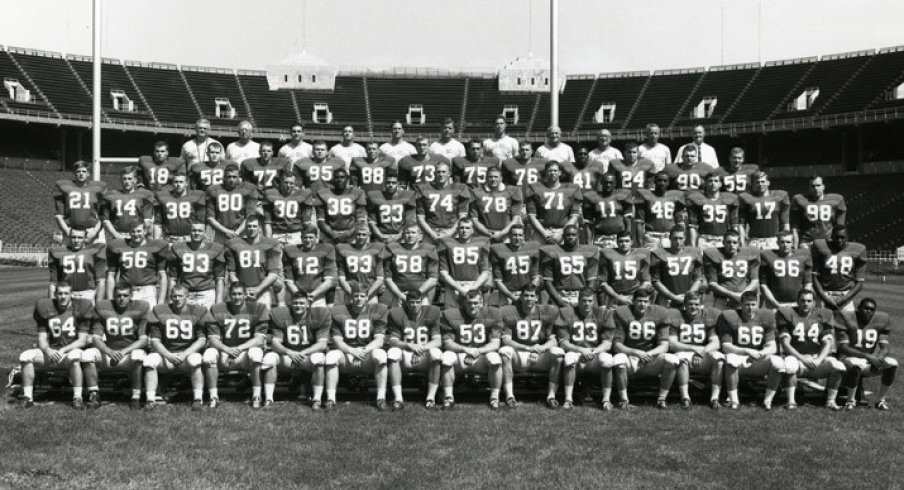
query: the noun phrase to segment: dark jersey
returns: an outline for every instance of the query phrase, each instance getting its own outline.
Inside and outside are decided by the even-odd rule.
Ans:
[[[745,320],[737,310],[723,310],[717,324],[717,332],[721,343],[730,343],[738,347],[761,350],[769,343],[774,343],[776,332],[776,321],[774,312],[766,309],[755,309],[750,319]]]
[[[525,314],[515,305],[500,307],[502,319],[502,329],[500,333],[502,337],[509,337],[516,342],[527,345],[534,345],[545,344],[550,338],[554,338],[556,334],[556,325],[559,315],[559,310],[556,306],[544,305],[537,305],[530,311]]]
[[[738,223],[738,197],[734,194],[727,192],[722,192],[715,198],[710,198],[701,192],[689,194],[687,202],[689,225],[697,228],[700,234],[711,235],[722,237],[730,229],[734,229]]]
[[[758,250],[750,248],[742,247],[737,253],[730,257],[724,253],[724,249],[720,247],[703,250],[703,260],[705,276],[708,282],[718,284],[734,292],[741,292],[754,280],[759,278],[760,255]]]
[[[520,187],[525,190],[531,185],[540,181],[544,171],[546,160],[538,157],[532,157],[526,162],[522,162],[516,158],[505,160],[502,164],[503,181],[507,185]]]
[[[710,307],[706,307],[695,315],[691,316],[684,310],[673,310],[673,315],[675,319],[670,330],[670,336],[676,338],[681,343],[699,346],[706,346],[713,338],[717,338],[716,328],[721,311]]]
[[[154,218],[155,196],[150,190],[138,188],[130,192],[119,190],[109,191],[104,195],[103,214],[103,220],[109,220],[115,229],[121,233],[128,233],[138,225]]]
[[[768,194],[759,196],[752,194],[744,193],[739,196],[740,203],[739,212],[739,223],[748,225],[748,237],[753,238],[764,238],[775,237],[779,232],[788,228],[790,217],[790,202],[786,192],[779,190],[770,190]]]
[[[33,319],[36,323],[38,333],[47,333],[49,346],[54,349],[59,349],[77,340],[80,333],[89,333],[93,319],[93,306],[90,300],[73,299],[67,307],[61,308],[54,300],[47,298],[41,298],[36,302],[33,314]]]
[[[158,272],[165,271],[167,262],[166,258],[168,243],[158,240],[149,240],[137,246],[132,245],[131,241],[121,240],[115,240],[107,244],[107,263],[110,270],[119,272],[119,279],[134,287],[156,285],[158,281]]]
[[[699,190],[703,185],[703,177],[708,173],[713,170],[709,165],[701,162],[696,162],[689,166],[684,166],[679,164],[667,165],[664,170],[670,179],[670,189],[683,191],[692,190]]]
[[[671,190],[660,196],[651,191],[644,189],[638,189],[635,204],[635,219],[644,223],[646,230],[656,232],[669,232],[676,223],[676,217],[679,216],[678,212],[685,209],[685,198],[683,192]]]
[[[408,248],[398,242],[391,242],[387,247],[386,256],[383,261],[385,277],[391,278],[399,289],[404,292],[420,288],[428,278],[438,278],[439,262],[436,249],[433,245],[421,243],[415,248]]]
[[[270,317],[269,308],[265,305],[255,302],[244,302],[240,307],[234,308],[231,304],[223,303],[214,304],[211,308],[206,320],[207,337],[219,337],[222,343],[229,347],[236,347],[246,342],[257,335],[267,335]]]
[[[352,159],[350,166],[350,173],[351,183],[365,192],[378,191],[382,190],[385,180],[386,170],[396,166],[394,158],[381,157],[372,162],[368,162],[366,158],[357,157]]]
[[[405,223],[414,223],[416,204],[416,194],[414,190],[402,189],[392,196],[387,196],[383,191],[370,191],[367,195],[367,209],[370,222],[375,224],[381,233],[392,234],[402,233]]]
[[[156,162],[151,156],[143,156],[139,158],[139,166],[141,167],[140,180],[143,186],[147,189],[154,192],[163,190],[169,186],[171,182],[173,174],[180,170],[185,169],[185,163],[181,158],[175,157],[168,157],[162,162]]]
[[[213,185],[207,189],[207,207],[206,214],[208,218],[215,218],[220,224],[229,229],[236,230],[247,218],[255,215],[257,210],[258,192],[253,185],[246,183],[241,183],[231,190],[222,185]]]
[[[615,308],[611,320],[615,328],[614,340],[629,348],[647,351],[654,349],[663,341],[667,341],[673,324],[676,319],[670,309],[655,305],[649,305],[647,310],[643,315],[637,316],[630,306],[623,305]]]
[[[439,270],[448,272],[453,279],[460,281],[475,281],[483,271],[490,272],[489,259],[489,242],[485,238],[473,237],[466,242],[462,242],[457,238],[448,238],[441,240],[437,249],[437,253],[439,260]]]
[[[336,262],[339,276],[351,281],[356,281],[368,290],[378,277],[382,278],[384,274],[383,262],[385,253],[385,245],[381,243],[369,243],[360,249],[348,244],[337,244],[336,249]]]
[[[811,250],[813,261],[814,271],[824,289],[830,291],[845,291],[851,289],[856,282],[861,282],[865,280],[866,266],[866,249],[861,243],[847,242],[845,247],[841,250],[836,251],[824,240],[819,239],[814,241]]]
[[[55,207],[55,214],[63,217],[70,227],[89,229],[97,225],[102,214],[102,197],[106,190],[106,183],[99,181],[89,181],[82,185],[70,180],[60,180],[55,183],[55,187],[52,193]]]
[[[889,314],[876,311],[870,321],[863,324],[855,312],[843,311],[838,313],[838,319],[835,333],[838,345],[846,344],[851,348],[864,353],[871,354],[876,352],[878,348],[888,344],[891,331]]]
[[[152,339],[158,339],[167,350],[179,352],[186,349],[197,340],[202,338],[206,339],[205,322],[208,311],[204,306],[186,304],[179,313],[174,312],[169,304],[154,306],[148,318],[148,336]]]
[[[265,163],[262,158],[250,158],[243,161],[241,165],[241,173],[243,181],[252,185],[262,192],[267,189],[276,187],[279,175],[287,169],[291,168],[292,164],[289,159],[281,157],[276,157]]]
[[[470,210],[470,216],[476,219],[491,231],[498,231],[504,228],[523,212],[523,199],[520,187],[501,185],[499,189],[489,190],[484,185],[473,189]]]
[[[634,202],[632,192],[626,189],[618,189],[607,197],[593,190],[583,190],[582,195],[583,218],[590,223],[596,235],[615,235],[627,229],[634,215]]]
[[[342,194],[336,194],[334,190],[322,188],[315,191],[315,202],[318,221],[322,221],[335,230],[349,230],[354,228],[357,221],[363,222],[366,218],[366,197],[363,190],[355,188],[347,188]]]
[[[582,203],[582,197],[581,190],[573,184],[562,184],[554,188],[549,188],[543,182],[530,185],[525,195],[525,200],[527,204],[527,214],[536,216],[540,223],[546,227],[563,228],[571,216],[575,216],[580,214]]]
[[[550,281],[557,290],[564,291],[579,291],[596,281],[599,275],[599,257],[600,249],[594,245],[579,245],[571,250],[567,250],[563,247],[558,245],[541,246],[540,253],[541,275],[544,280]]]
[[[273,233],[282,234],[300,232],[305,223],[310,223],[314,212],[311,191],[299,188],[287,195],[283,194],[278,188],[264,190],[262,202],[265,214],[265,222],[271,225]]]
[[[846,204],[844,198],[838,194],[825,194],[822,199],[814,201],[807,196],[800,194],[796,194],[791,201],[791,227],[798,230],[801,242],[810,242],[816,239],[825,239],[830,238],[833,227],[844,227],[846,220]]]
[[[172,245],[169,256],[169,266],[170,274],[178,283],[183,285],[193,292],[210,290],[215,288],[217,279],[224,279],[226,269],[225,248],[223,244],[203,242],[196,250],[187,242],[177,242]]]
[[[116,350],[121,350],[143,337],[147,337],[147,319],[151,308],[146,301],[131,301],[123,311],[119,311],[110,300],[101,300],[96,304],[92,335],[103,338],[106,345],[110,348]]]
[[[703,263],[701,250],[695,247],[684,247],[678,252],[672,252],[668,249],[661,248],[653,250],[650,257],[650,277],[652,282],[659,282],[675,295],[687,294],[694,282],[703,280]]]
[[[616,293],[623,295],[633,294],[645,282],[650,282],[650,253],[649,249],[639,248],[631,249],[626,254],[614,249],[603,248],[601,252],[599,275],[600,281],[608,283]]]
[[[646,159],[641,159],[630,165],[622,160],[614,159],[616,160],[610,160],[608,172],[616,176],[616,186],[623,189],[639,190],[644,188],[645,180],[649,173],[654,172],[655,166],[654,162]]]
[[[260,237],[256,243],[250,243],[245,239],[240,237],[229,240],[226,244],[225,258],[226,258],[227,271],[236,274],[239,283],[246,287],[256,287],[265,279],[268,274],[278,274],[281,269],[282,245],[274,239]]]
[[[286,279],[294,281],[296,286],[302,291],[310,294],[318,288],[328,278],[337,276],[336,261],[336,254],[334,246],[326,243],[318,243],[312,250],[306,251],[299,245],[287,246],[283,251],[283,257],[284,271]]]
[[[761,253],[759,273],[761,285],[768,287],[779,303],[792,302],[796,300],[798,292],[802,289],[804,285],[812,282],[813,263],[809,251],[805,249],[798,249],[791,252],[786,256],[780,256],[777,251],[765,250]]]
[[[374,339],[375,335],[385,335],[388,312],[387,306],[382,304],[366,304],[356,315],[348,305],[338,305],[331,308],[332,321],[331,326],[331,334],[332,338],[339,337],[350,347],[364,347]]]
[[[715,171],[721,178],[723,184],[722,191],[735,193],[739,194],[745,192],[749,192],[751,184],[752,175],[758,171],[759,167],[754,164],[741,164],[738,168],[733,170],[723,167],[719,167]]]
[[[95,289],[98,280],[106,278],[107,269],[106,254],[106,248],[104,244],[90,244],[78,250],[72,250],[67,247],[57,247],[51,248],[48,254],[48,262],[51,282],[66,281],[72,286],[72,290],[77,292]]]
[[[417,202],[417,214],[425,217],[426,222],[432,226],[447,228],[454,226],[459,219],[468,215],[471,195],[469,188],[465,184],[457,183],[450,183],[441,187],[437,187],[433,184],[424,184],[417,186],[418,197]]]
[[[499,309],[491,307],[483,307],[476,316],[471,317],[459,307],[444,309],[441,316],[441,332],[444,340],[451,340],[460,345],[467,347],[479,348],[487,344],[494,339],[499,339],[502,326],[502,315]]]
[[[494,280],[500,280],[511,292],[520,291],[540,275],[540,249],[533,243],[525,243],[518,250],[514,250],[507,244],[492,244],[490,251],[490,261],[492,265]]]
[[[328,187],[336,170],[341,168],[345,168],[345,161],[340,158],[333,157],[329,157],[319,163],[311,158],[305,158],[295,162],[294,172],[298,178],[303,182],[305,187],[311,189]]]
[[[430,154],[421,160],[415,155],[403,157],[398,163],[399,181],[402,185],[412,189],[417,185],[431,183],[436,179],[435,175],[436,165],[441,162],[445,163],[451,167],[451,161],[441,155]]]
[[[490,156],[480,156],[477,162],[473,162],[465,157],[456,157],[452,159],[452,174],[456,182],[464,183],[472,188],[477,188],[486,184],[486,178],[488,170],[492,168],[500,168],[500,162],[498,158]]]
[[[164,189],[157,194],[157,209],[154,215],[155,224],[160,225],[165,236],[189,236],[191,231],[191,225],[199,223],[206,224],[207,212],[207,195],[201,190],[191,190],[180,196],[175,196],[169,189]]]
[[[807,315],[803,315],[795,308],[780,308],[776,317],[776,324],[779,338],[789,338],[791,346],[801,354],[810,355],[820,354],[823,342],[829,342],[833,341],[834,322],[832,312],[826,309],[816,308]]]
[[[406,343],[414,343],[420,345],[426,345],[434,336],[441,335],[440,326],[441,309],[436,306],[432,305],[424,305],[419,313],[412,318],[403,307],[395,307],[389,311],[387,330],[389,338],[393,338]]]
[[[283,346],[291,350],[300,351],[308,348],[317,342],[329,339],[332,319],[329,308],[319,307],[310,307],[303,317],[299,317],[286,307],[276,307],[271,310],[270,315],[269,332],[272,337],[280,341]]]
[[[224,161],[220,161],[213,165],[208,161],[198,162],[191,165],[189,171],[189,179],[191,184],[191,188],[197,190],[206,191],[210,186],[219,185],[223,183],[225,167],[230,162]]]
[[[586,314],[582,314],[579,308],[574,308],[567,306],[560,310],[560,315],[557,336],[559,342],[567,341],[576,346],[586,348],[593,348],[605,341],[611,341],[614,337],[614,324],[610,321],[611,311],[594,305]]]

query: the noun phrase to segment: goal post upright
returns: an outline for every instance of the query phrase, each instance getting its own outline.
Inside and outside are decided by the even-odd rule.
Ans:
[[[557,60],[558,56],[558,0],[550,0],[550,83],[550,106],[551,126],[559,126],[559,105],[558,76],[558,64]]]
[[[102,0],[92,0],[93,14],[93,44],[92,48],[93,56],[92,118],[92,180],[100,180],[101,146],[101,36],[102,29],[101,22],[101,16]]]

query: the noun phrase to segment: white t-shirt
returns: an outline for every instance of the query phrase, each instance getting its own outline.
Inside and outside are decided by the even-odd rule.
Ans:
[[[497,157],[502,161],[513,158],[518,154],[518,141],[514,138],[506,135],[498,139],[492,138],[488,138],[483,141],[482,148],[485,155]]]
[[[658,143],[652,148],[647,147],[646,143],[639,145],[638,148],[639,158],[644,158],[652,161],[655,165],[655,171],[657,172],[662,171],[665,166],[672,163],[671,149],[663,144]]]
[[[312,145],[303,141],[293,148],[292,143],[287,143],[279,149],[278,156],[286,158],[293,162],[306,158],[310,158],[312,154]]]
[[[194,163],[199,162],[208,161],[207,152],[207,147],[212,143],[218,141],[208,136],[202,143],[199,143],[193,138],[185,142],[182,147],[181,153],[181,157],[189,166]]]
[[[389,142],[383,143],[379,148],[380,152],[385,156],[394,159],[396,163],[406,156],[412,155],[416,153],[415,147],[410,143],[406,141],[400,141],[399,143],[394,145]]]
[[[431,143],[429,149],[431,153],[444,156],[451,161],[454,157],[462,157],[466,156],[466,151],[463,144],[453,138],[448,142],[444,144],[439,141],[435,141]]]
[[[609,146],[606,150],[602,151],[598,148],[596,148],[589,152],[588,159],[588,163],[596,161],[601,163],[602,173],[607,173],[609,166],[609,161],[617,159],[618,160],[623,160],[622,152],[616,148]]]
[[[561,142],[555,147],[550,147],[547,143],[536,149],[535,156],[548,160],[552,160],[560,162],[575,162],[575,158],[573,150],[570,145]]]
[[[705,163],[714,168],[719,168],[719,163],[718,158],[713,147],[704,142],[698,145],[697,152],[698,157],[697,161]],[[696,143],[689,143],[681,146],[677,151],[675,159],[675,163],[679,163],[684,161],[683,158],[684,148],[690,146],[694,146]]]
[[[261,155],[259,153],[260,147],[259,143],[250,140],[246,143],[241,145],[238,141],[229,144],[226,150],[226,158],[235,162],[241,162],[250,158],[257,158]]]
[[[352,144],[345,146],[340,143],[333,146],[329,151],[329,155],[335,157],[342,159],[348,167],[354,157],[366,157],[366,152],[363,146],[353,142]]]

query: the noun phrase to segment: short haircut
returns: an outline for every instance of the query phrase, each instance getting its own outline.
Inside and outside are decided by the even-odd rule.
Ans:
[[[740,234],[737,230],[733,229],[729,229],[724,235],[723,238],[726,238],[734,236],[735,237],[740,238]]]
[[[77,170],[81,168],[89,169],[90,170],[91,168],[91,164],[85,161],[80,160],[80,161],[75,162],[73,165],[73,170]]]
[[[167,142],[162,140],[159,140],[155,142],[153,146],[155,149],[163,147],[168,149],[169,146]]]
[[[686,231],[686,227],[681,223],[677,223],[669,230],[669,234],[678,233],[678,232],[685,233]]]
[[[114,292],[117,291],[127,291],[131,292],[133,288],[132,289],[132,285],[128,283],[123,281],[118,281],[114,286]]]
[[[304,127],[304,126],[302,122],[297,122],[293,124],[289,127],[290,131],[296,127],[300,127],[303,131]]]
[[[730,154],[734,155],[738,154],[739,155],[744,155],[745,153],[744,149],[739,147],[735,147],[730,150]]]
[[[232,172],[236,172],[241,173],[241,168],[237,163],[233,162],[228,164],[227,164],[224,169],[224,174]]]
[[[406,302],[413,301],[419,301],[423,300],[424,296],[421,291],[416,289],[411,290],[407,291],[405,296]]]
[[[367,294],[367,288],[361,283],[357,281],[348,281],[348,285],[350,290],[350,298],[358,294],[362,293]]]
[[[313,225],[309,223],[306,224],[302,226],[301,231],[302,235],[312,234],[317,235],[318,233],[318,229]]]
[[[659,125],[655,123],[648,123],[645,127],[645,129],[650,130],[655,128],[658,129],[659,127]]]
[[[310,301],[310,298],[308,294],[304,291],[299,289],[292,294],[292,300],[299,299],[303,299],[306,301]]]
[[[477,289],[472,289],[467,292],[465,296],[468,299],[472,299],[476,297],[481,297],[481,292]]]
[[[63,280],[55,283],[55,288],[58,290],[62,288],[66,288],[71,290],[72,286],[71,285],[68,281]]]
[[[130,166],[132,165],[123,168],[120,172],[120,176],[123,176],[131,174],[136,176],[137,178],[138,171],[138,167],[136,166]]]
[[[205,124],[209,126],[210,126],[210,122],[208,119],[204,118],[199,118],[195,123],[196,126],[201,124]]]
[[[580,290],[579,294],[579,298],[590,297],[596,298],[596,293],[592,288],[588,287],[585,287]]]
[[[631,238],[632,234],[630,230],[625,229],[621,231],[616,234],[616,239],[618,239],[626,237]]]
[[[558,161],[554,160],[550,160],[545,163],[544,168],[544,172],[546,172],[553,166],[554,166],[558,167],[561,172],[562,170],[562,166]]]
[[[692,291],[690,292],[685,293],[684,297],[684,301],[685,305],[688,301],[702,301],[701,296],[697,293]]]
[[[632,298],[635,300],[641,298],[645,298],[649,299],[651,296],[651,292],[645,288],[640,288],[633,292]]]
[[[637,148],[639,146],[637,142],[632,140],[630,140],[625,143],[625,151]]]
[[[797,297],[798,299],[807,294],[813,296],[815,299],[815,293],[813,290],[806,288],[801,288],[798,292]]]
[[[274,145],[272,141],[266,140],[264,140],[259,142],[260,147],[262,147],[266,146],[272,148],[274,147]]]
[[[521,291],[522,295],[526,293],[532,293],[536,294],[537,292],[537,288],[533,283],[529,283],[521,289]]]
[[[188,294],[188,289],[184,284],[178,283],[171,288],[170,289],[169,293],[171,294],[175,291],[179,291],[183,293]]]
[[[240,289],[245,290],[245,286],[240,282],[233,282],[229,287],[229,292],[232,292],[238,289]]]
[[[223,145],[217,141],[213,141],[208,144],[207,149],[208,153],[211,149],[216,149],[223,150]]]
[[[750,301],[758,301],[758,296],[756,292],[754,291],[746,291],[742,293],[740,298],[740,302],[743,303]]]
[[[471,145],[478,145],[478,147],[482,146],[482,144],[480,140],[476,138],[471,138],[468,142],[468,144],[469,148]]]
[[[858,306],[861,306],[865,303],[869,303],[873,304],[874,307],[877,307],[878,303],[877,302],[874,298],[870,297],[863,297],[858,304]]]
[[[389,167],[384,170],[384,183],[386,179],[393,178],[398,179],[399,175],[398,169],[395,167]]]
[[[455,121],[451,118],[449,117],[445,117],[443,121],[443,126],[445,126],[449,124],[452,124],[454,128],[455,125]]]
[[[312,143],[312,147],[320,146],[327,147],[328,147],[327,143],[323,140],[316,140]]]

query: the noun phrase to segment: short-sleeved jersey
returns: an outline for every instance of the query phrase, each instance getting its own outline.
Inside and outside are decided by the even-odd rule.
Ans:
[[[576,165],[572,170],[571,179],[571,183],[577,186],[584,191],[596,189],[601,174],[605,172],[605,170],[601,162],[588,160],[583,168],[578,168]]]
[[[463,242],[456,238],[450,238],[442,239],[437,248],[437,253],[439,260],[439,270],[448,272],[451,277],[458,281],[475,281],[483,271],[490,272],[489,257],[489,241],[481,237],[471,237],[467,242]]]
[[[818,355],[822,349],[822,343],[827,341],[831,343],[834,339],[834,321],[832,312],[826,309],[818,308],[814,309],[806,315],[802,315],[797,308],[788,308],[784,307],[778,309],[776,317],[776,325],[779,339],[789,338],[791,346],[801,354],[808,355]]]
[[[791,226],[799,231],[800,240],[804,242],[810,242],[816,239],[825,239],[830,238],[833,227],[841,227],[845,226],[847,209],[844,197],[838,194],[825,194],[822,199],[814,201],[804,194],[796,194],[791,201],[791,210],[790,214]]]
[[[375,224],[382,234],[396,234],[401,233],[406,222],[414,222],[416,211],[416,192],[408,189],[399,189],[395,195],[387,196],[383,191],[371,191],[367,193],[367,209],[370,222]]]
[[[492,265],[494,280],[500,280],[511,292],[520,291],[540,275],[540,249],[536,244],[530,242],[524,244],[517,250],[512,249],[509,244],[492,244],[490,250],[490,261]]]
[[[133,245],[131,241],[121,240],[115,240],[107,244],[107,264],[109,269],[119,273],[119,279],[134,287],[156,285],[158,280],[157,273],[166,269],[168,244],[160,240],[149,240],[137,246]]]
[[[150,190],[138,188],[129,193],[118,189],[104,193],[103,220],[109,220],[116,230],[121,233],[128,233],[138,225],[154,219],[154,208],[156,203],[154,195]]]
[[[718,284],[734,292],[742,292],[754,280],[759,278],[760,255],[757,249],[742,247],[737,253],[730,257],[724,253],[724,249],[722,247],[703,250],[703,260],[705,276],[708,282]]]
[[[55,183],[55,187],[52,194],[55,208],[55,215],[62,216],[71,227],[78,227],[86,229],[94,228],[100,220],[102,212],[102,198],[107,186],[105,182],[97,181],[89,181],[82,185],[70,180],[60,180]]]
[[[121,311],[117,310],[114,304],[109,300],[100,300],[95,307],[94,320],[91,333],[95,336],[103,338],[106,345],[110,348],[116,350],[121,350],[143,337],[147,337],[147,321],[150,308],[147,302],[139,300],[132,301]]]
[[[817,239],[813,244],[810,250],[812,254],[814,272],[824,289],[830,291],[845,291],[851,289],[856,282],[861,282],[865,280],[866,266],[866,249],[864,245],[854,242],[847,242],[843,250],[835,251],[825,240]]]
[[[346,166],[351,162],[354,157],[362,158],[366,156],[366,151],[362,145],[352,142],[346,146],[341,143],[335,145],[330,148],[329,153],[330,157],[341,159]]]
[[[366,218],[366,195],[362,189],[349,187],[343,192],[338,194],[333,190],[322,188],[315,191],[315,202],[318,221],[322,221],[335,230],[349,230],[355,227],[357,221],[363,222]]]
[[[313,152],[313,148],[311,144],[301,141],[294,145],[291,141],[285,144],[279,149],[278,154],[279,157],[287,158],[289,160],[293,163],[305,158],[310,158]]]
[[[445,228],[449,228],[455,225],[460,218],[468,216],[471,194],[469,189],[465,184],[457,183],[448,183],[444,186],[438,187],[433,184],[422,184],[417,187],[418,196],[417,201],[417,214],[424,216],[429,225]]]
[[[226,268],[225,245],[213,242],[202,242],[197,249],[193,248],[189,242],[177,242],[171,245],[169,253],[169,266],[170,276],[193,292],[210,290],[215,288],[217,279],[222,279],[225,275]]]
[[[369,243],[361,249],[349,244],[336,244],[336,260],[338,276],[355,281],[368,289],[373,285],[377,278],[385,276],[383,262],[385,254],[385,243]]]
[[[372,163],[365,158],[357,158],[353,159],[350,165],[350,176],[352,185],[357,186],[365,192],[376,191],[382,190],[385,180],[386,170],[396,166],[396,161],[391,157],[376,158]]]
[[[512,158],[518,153],[519,145],[516,139],[508,135],[504,135],[499,138],[494,137],[484,139],[482,143],[482,150],[485,155],[495,157],[501,160],[504,160]]]
[[[59,349],[77,340],[80,333],[89,333],[93,319],[93,305],[90,300],[73,299],[66,308],[62,308],[53,300],[49,298],[41,298],[36,302],[33,314],[33,318],[36,323],[38,333],[47,333],[49,347]]]
[[[398,242],[390,242],[387,247],[386,252],[387,256],[384,260],[384,274],[387,278],[391,278],[402,292],[418,289],[430,278],[438,278],[439,262],[436,249],[432,244],[419,243],[415,248],[409,248]]]
[[[347,167],[345,161],[340,158],[329,157],[320,162],[316,161],[311,158],[306,158],[295,162],[293,170],[297,177],[304,183],[304,187],[311,189],[323,187],[328,187],[336,170]]]
[[[650,250],[643,248],[633,248],[626,253],[622,253],[616,249],[602,248],[601,252],[599,272],[600,282],[607,282],[616,293],[623,295],[633,294],[643,283],[651,281],[650,272]]]
[[[350,306],[344,305],[336,305],[331,308],[331,338],[340,337],[349,347],[364,347],[374,339],[376,335],[385,335],[389,308],[383,304],[373,304],[367,303],[356,315]]]
[[[140,181],[145,188],[153,192],[157,192],[167,188],[171,182],[173,174],[180,170],[185,169],[185,164],[183,160],[177,157],[167,157],[167,159],[161,162],[156,162],[151,156],[143,156],[139,158],[139,165],[141,169],[140,176]]]
[[[670,179],[670,189],[683,191],[692,190],[699,190],[703,185],[703,179],[706,174],[714,169],[707,164],[700,162],[696,162],[689,166],[677,164],[671,165],[667,165],[664,169]]]
[[[257,335],[267,335],[270,318],[269,307],[260,303],[245,301],[238,309],[227,303],[218,303],[211,306],[206,322],[207,337],[219,337],[223,344],[229,347],[235,347],[244,343]]]
[[[695,247],[683,247],[677,253],[664,248],[653,249],[650,258],[650,277],[652,282],[659,282],[672,293],[678,295],[687,293],[695,282],[703,280],[703,266],[702,251]]]
[[[565,143],[560,142],[554,147],[544,144],[536,149],[534,155],[549,160],[554,160],[558,162],[574,162],[575,158],[573,150],[571,146]]]
[[[222,185],[224,178],[225,169],[226,165],[233,162],[225,161],[220,161],[213,165],[209,164],[213,162],[204,161],[192,164],[189,169],[189,178],[192,189],[206,191],[210,186],[217,185]]]
[[[310,222],[314,212],[311,190],[299,188],[286,195],[277,188],[264,190],[262,201],[265,214],[265,222],[271,225],[273,232],[280,234],[300,232],[304,224]]]
[[[556,336],[556,323],[559,317],[559,308],[549,305],[537,305],[529,312],[523,313],[517,305],[508,305],[500,308],[502,319],[502,328],[500,333],[501,337],[509,337],[516,342],[527,345],[545,344],[548,340]]]
[[[730,343],[738,347],[761,350],[768,344],[775,342],[776,334],[776,320],[774,311],[763,309],[755,309],[750,319],[745,320],[738,310],[731,309],[723,311],[719,318],[716,329],[721,343]]]
[[[644,188],[645,181],[648,174],[655,171],[655,165],[651,160],[641,159],[631,164],[620,159],[610,161],[608,172],[616,176],[616,186],[623,189],[639,190]]]
[[[802,289],[804,285],[812,283],[813,262],[810,253],[807,249],[797,249],[784,256],[779,255],[778,251],[766,250],[761,252],[759,273],[761,285],[768,287],[778,301],[783,303],[796,301],[798,292]]]
[[[470,160],[466,157],[457,157],[452,160],[452,175],[456,182],[464,183],[473,189],[485,185],[488,171],[492,168],[500,168],[500,162],[496,157],[480,156],[476,162]]]
[[[287,307],[275,307],[270,312],[269,332],[273,339],[279,340],[282,345],[290,350],[301,351],[320,341],[329,340],[332,319],[329,309],[324,307],[312,307],[308,309],[304,316],[299,317]]]
[[[631,219],[634,215],[634,201],[631,191],[626,189],[618,189],[609,196],[605,196],[594,190],[582,190],[582,206],[584,219],[590,223],[596,235],[615,235],[627,229]]]
[[[735,194],[728,192],[720,192],[716,198],[710,198],[702,192],[693,192],[686,198],[689,221],[689,226],[697,228],[700,234],[722,236],[730,229],[734,229],[738,223],[738,198]]]
[[[523,201],[521,189],[516,186],[509,186],[502,184],[499,188],[491,190],[484,186],[477,187],[472,190],[472,195],[470,211],[470,216],[476,219],[491,231],[498,231],[504,228],[523,212]]]
[[[516,158],[506,159],[502,164],[503,181],[506,185],[519,186],[525,190],[531,185],[540,181],[545,169],[546,160],[542,158],[533,157],[524,162]]]
[[[838,345],[846,344],[851,348],[864,353],[874,353],[882,346],[888,344],[891,331],[890,318],[887,313],[876,311],[870,321],[864,325],[855,312],[843,311],[838,312],[835,334]]]
[[[739,222],[748,226],[748,238],[764,238],[775,237],[780,231],[788,229],[790,216],[790,203],[787,193],[781,190],[770,190],[768,194],[758,196],[754,194],[744,193],[739,196]]]
[[[586,348],[593,348],[605,341],[611,341],[614,336],[614,324],[610,321],[611,311],[594,305],[586,314],[581,312],[579,308],[569,306],[560,309],[560,317],[558,321],[557,337],[560,343],[566,341],[576,346]]]
[[[436,306],[432,305],[424,305],[419,313],[412,318],[403,307],[396,307],[389,310],[387,328],[388,337],[407,343],[414,343],[420,345],[425,345],[435,336],[441,335],[440,326],[441,309]]]
[[[98,279],[105,279],[107,271],[106,248],[104,244],[89,244],[78,250],[72,250],[67,247],[57,247],[51,248],[48,254],[48,262],[50,273],[50,283],[65,281],[71,285],[73,291],[82,291],[96,289]]]
[[[186,349],[197,340],[206,337],[206,330],[205,323],[208,312],[207,308],[199,305],[186,304],[178,313],[174,312],[170,304],[155,305],[148,317],[148,335],[150,339],[157,339],[169,351],[181,351]]]
[[[203,190],[190,190],[181,196],[177,196],[167,189],[158,192],[156,197],[157,207],[154,217],[155,223],[161,226],[165,236],[190,236],[191,224],[200,223],[206,224],[207,212],[207,196]]]
[[[398,162],[399,180],[402,185],[412,189],[417,185],[434,182],[436,176],[435,174],[436,166],[441,162],[448,164],[451,172],[451,161],[442,155],[431,154],[422,158],[415,155],[405,157]]]
[[[337,276],[336,261],[336,253],[333,245],[325,243],[319,243],[311,250],[307,251],[300,245],[291,245],[283,248],[283,263],[286,278],[293,281],[299,289],[307,293],[313,292],[328,278]]]
[[[599,275],[599,248],[594,245],[578,245],[569,251],[558,245],[548,245],[540,248],[541,275],[544,280],[550,281],[557,290],[568,291],[579,291],[596,281]]]
[[[488,344],[491,340],[499,339],[502,326],[502,314],[499,309],[492,307],[483,307],[475,317],[471,317],[459,307],[443,309],[440,322],[443,340],[451,340],[462,346],[472,348],[478,348]]]
[[[216,219],[220,224],[229,229],[236,230],[247,218],[256,215],[258,196],[257,188],[248,183],[241,183],[231,190],[222,185],[215,185],[207,188],[207,217]]]
[[[730,192],[738,194],[748,192],[750,192],[751,186],[752,175],[760,170],[756,164],[741,164],[737,169],[731,170],[725,167],[718,167],[715,171],[721,178],[723,184],[721,190],[725,192]]]
[[[713,338],[717,338],[716,328],[721,311],[711,307],[705,307],[695,315],[691,317],[686,310],[672,310],[674,319],[670,332],[670,337],[674,337],[681,343],[699,346],[707,345]]]
[[[241,164],[241,173],[243,181],[256,187],[258,190],[263,191],[277,186],[277,179],[281,173],[292,166],[291,160],[285,158],[279,157],[264,161],[261,157],[245,159]]]
[[[398,143],[394,144],[390,142],[385,142],[379,146],[379,150],[382,155],[393,164],[405,157],[416,154],[416,148],[410,143],[401,139]],[[356,158],[351,161],[359,160],[364,158]]]
[[[635,219],[644,223],[646,230],[656,232],[669,232],[676,223],[676,216],[678,212],[685,209],[685,197],[683,192],[671,190],[666,192],[661,196],[646,189],[639,189],[636,196],[635,207]]]
[[[631,306],[622,305],[615,308],[611,317],[611,321],[615,328],[614,337],[615,341],[629,348],[647,351],[654,349],[663,341],[667,341],[673,324],[676,320],[675,316],[670,309],[656,305],[649,305],[647,310],[640,316],[636,315]]]
[[[579,215],[582,204],[582,192],[576,185],[564,183],[554,188],[550,188],[541,182],[530,185],[525,195],[525,200],[527,204],[527,214],[534,215],[545,227],[563,228],[571,216]]]
[[[239,283],[246,287],[256,287],[265,279],[268,274],[278,274],[281,269],[282,246],[278,241],[260,236],[257,242],[250,243],[244,238],[239,237],[229,240],[226,244],[226,250],[225,255],[228,272],[235,273]]]

